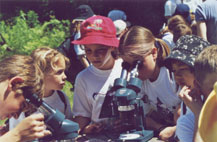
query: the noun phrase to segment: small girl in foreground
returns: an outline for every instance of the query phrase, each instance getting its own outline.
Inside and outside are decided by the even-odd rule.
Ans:
[[[66,76],[64,72],[69,63],[69,62],[68,58],[67,58],[59,52],[54,49],[46,47],[42,47],[44,48],[37,48],[37,49],[33,51],[31,55],[34,60],[34,61],[39,67],[44,74],[44,85],[43,100],[52,107],[59,110],[61,112],[65,115],[67,119],[72,119],[72,115],[70,103],[68,98],[62,90],[64,85],[65,85]],[[11,118],[9,122],[10,129],[11,129],[16,126],[19,122],[21,120],[26,117],[24,113],[22,113],[18,119]]]

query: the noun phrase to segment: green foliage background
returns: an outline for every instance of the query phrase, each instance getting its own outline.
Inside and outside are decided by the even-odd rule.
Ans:
[[[26,13],[21,10],[19,14],[19,16],[13,17],[9,19],[0,21],[0,32],[2,37],[0,39],[0,60],[5,57],[15,54],[21,54],[28,55],[35,49],[41,46],[48,46],[52,48],[56,48],[57,47],[64,41],[66,37],[70,36],[69,27],[70,29],[70,21],[68,20],[59,20],[54,17],[56,16],[51,16],[49,21],[44,21],[42,24],[38,19],[38,14],[33,11],[30,11]],[[66,85],[64,87],[63,91],[66,93],[70,100],[71,104],[72,104],[73,97],[73,93],[71,90],[72,86],[73,85],[66,81]],[[0,125],[5,122],[4,121],[0,121]]]
[[[35,49],[38,47],[43,46],[50,46],[51,48],[55,48],[59,46],[65,39],[70,33],[69,34],[70,21],[68,20],[61,20],[61,21],[55,18],[55,16],[51,17],[49,21],[46,21],[42,23],[39,22],[37,13],[33,12],[35,11],[30,11],[26,13],[22,12],[21,10],[19,16],[15,17],[9,19],[4,21],[0,21],[0,32],[2,35],[3,39],[0,40],[5,41],[5,42],[0,45],[0,58],[14,54],[29,54]]]

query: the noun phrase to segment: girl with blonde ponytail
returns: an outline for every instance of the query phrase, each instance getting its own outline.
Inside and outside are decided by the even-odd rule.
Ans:
[[[180,101],[178,97],[177,88],[174,78],[173,74],[164,66],[164,59],[169,55],[170,51],[166,43],[159,39],[155,38],[151,31],[143,27],[139,26],[134,26],[126,33],[120,41],[119,53],[125,62],[127,62],[132,65],[136,60],[140,60],[142,63],[139,67],[139,77],[143,82],[142,90],[139,95],[144,98],[148,98],[145,101],[147,110],[146,115],[146,126],[148,129],[152,129],[156,132],[155,135],[160,137],[160,139],[165,140],[169,140],[174,135],[176,127],[175,126],[175,119],[177,115],[177,111],[179,107]]]

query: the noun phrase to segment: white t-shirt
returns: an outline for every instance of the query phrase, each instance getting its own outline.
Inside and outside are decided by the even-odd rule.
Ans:
[[[177,107],[180,103],[181,101],[178,96],[177,86],[174,77],[174,76],[171,72],[171,76],[170,78],[170,73],[168,69],[166,67],[162,67],[161,66],[160,71],[158,78],[153,82],[147,79],[143,83],[142,89],[140,95],[142,96],[146,95],[150,105],[150,108],[157,110],[157,108],[159,104],[159,99],[162,104],[159,105],[161,106],[159,107],[164,108],[172,112],[176,109],[174,108]]]
[[[119,59],[117,61],[116,59],[113,69],[109,70],[100,70],[91,65],[78,74],[75,82],[75,86],[73,104],[73,112],[74,116],[81,116],[91,118],[92,123],[93,122],[98,122],[104,119],[99,119],[99,115],[101,110],[102,105],[104,101],[105,95],[109,89],[113,84],[115,79],[120,77],[122,68],[121,64],[123,60]],[[98,94],[94,97],[93,99],[94,94]]]
[[[67,104],[66,110],[65,111],[65,106],[63,102],[57,92],[58,91],[54,91],[54,92],[51,96],[44,98],[43,97],[44,102],[45,102],[52,107],[52,108],[57,109],[64,114],[65,114],[66,118],[68,119],[72,119],[73,115],[71,110],[71,106],[68,98],[65,94],[66,93],[62,92],[64,95],[66,104]],[[18,119],[12,118],[9,119],[9,128],[10,130],[15,127],[16,127],[17,124],[25,118],[25,117],[24,113],[21,113]],[[37,111],[36,113],[38,113]]]

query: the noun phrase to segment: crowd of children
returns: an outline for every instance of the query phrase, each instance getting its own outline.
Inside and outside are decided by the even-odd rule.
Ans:
[[[79,134],[97,134],[102,132],[110,122],[109,119],[99,117],[103,103],[107,93],[112,86],[115,79],[121,77],[122,62],[126,62],[131,66],[137,61],[141,62],[138,68],[138,77],[142,82],[142,89],[137,95],[143,99],[145,106],[145,116],[146,129],[153,130],[155,136],[164,141],[177,142],[214,142],[216,139],[217,122],[216,111],[217,105],[216,90],[212,92],[214,84],[217,80],[217,60],[216,56],[217,52],[217,46],[210,43],[205,39],[195,35],[191,25],[180,14],[176,15],[168,15],[168,27],[160,34],[164,37],[161,39],[155,37],[149,29],[141,26],[135,26],[127,27],[125,12],[115,10],[109,14],[110,18],[93,14],[89,17],[83,18],[78,32],[81,35],[71,42],[84,48],[85,54],[84,58],[88,60],[89,65],[76,76],[74,87],[73,105],[71,110],[70,102],[66,94],[62,91],[66,78],[65,71],[70,65],[70,60],[57,50],[47,47],[40,47],[33,51],[30,56],[16,55],[3,59],[0,63],[0,87],[2,90],[0,94],[0,104],[1,108],[0,115],[1,119],[9,118],[9,131],[7,131],[0,137],[0,141],[24,141],[33,140],[51,134],[51,131],[45,129],[44,118],[42,114],[35,112],[25,100],[25,97],[32,94],[36,94],[40,97],[52,107],[61,111],[66,117],[78,123],[80,128]],[[115,133],[121,132],[123,128],[120,118],[112,121],[112,129]],[[121,25],[124,25],[121,35],[117,34],[117,20],[121,20]],[[167,39],[165,33],[172,35],[172,39]],[[212,109],[208,109],[210,105]]]

